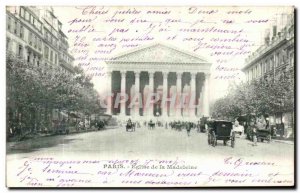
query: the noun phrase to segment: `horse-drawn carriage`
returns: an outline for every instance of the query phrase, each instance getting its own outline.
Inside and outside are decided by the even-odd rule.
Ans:
[[[257,137],[257,141],[263,142],[265,139],[269,144],[271,141],[271,130],[269,129],[257,129],[257,134],[256,132]]]
[[[129,131],[134,132],[135,130],[135,123],[129,122],[127,122],[126,127],[126,131],[128,132]]]
[[[270,143],[272,138],[271,135],[271,130],[269,129],[260,128],[256,128],[256,126],[250,126],[248,133],[250,141],[254,141],[254,136],[256,136],[258,142],[264,142],[265,139],[268,143]],[[255,133],[254,131],[255,129]]]
[[[217,140],[223,140],[223,144],[226,145],[229,140],[231,141],[231,147],[234,148],[235,144],[235,134],[236,133],[232,132],[232,123],[228,121],[219,120],[215,120],[210,122],[208,132],[208,144],[213,146],[214,148],[217,144]]]
[[[259,119],[258,120],[255,114],[248,114],[250,115],[245,115],[238,117],[237,121],[244,123],[245,127],[246,136],[248,140],[254,141],[254,137],[256,137],[258,142],[263,142],[265,139],[267,142],[271,142],[272,136],[272,132],[268,122],[263,121],[268,119],[264,118],[266,117],[262,117]]]

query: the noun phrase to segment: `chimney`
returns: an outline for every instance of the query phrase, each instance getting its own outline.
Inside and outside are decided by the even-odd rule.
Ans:
[[[276,15],[273,19],[273,21],[271,25],[272,25],[272,40],[274,40],[276,38],[277,34],[278,27],[277,22],[277,17]]]
[[[264,38],[265,42],[264,42],[267,46],[270,42],[270,29],[266,29],[265,32]]]
[[[277,26],[275,25],[273,25],[272,30],[272,40],[274,40],[277,34]]]

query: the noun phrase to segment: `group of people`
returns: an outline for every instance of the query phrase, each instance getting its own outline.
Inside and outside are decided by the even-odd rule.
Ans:
[[[261,117],[257,117],[259,118],[253,118],[249,121],[248,122],[244,121],[245,122],[240,122],[236,119],[233,125],[233,130],[235,133],[239,133],[243,137],[246,131],[249,138],[253,140],[253,146],[257,146],[257,134],[258,130],[269,130],[269,120],[267,116],[267,118]]]
[[[190,136],[191,129],[196,128],[196,124],[192,122],[184,121],[173,121],[168,123],[168,122],[163,123],[159,121],[154,122],[151,118],[148,122],[146,121],[143,122],[144,126],[148,128],[149,130],[153,130],[156,127],[163,127],[166,129],[170,128],[177,131],[182,131],[184,128],[187,132],[187,135]],[[135,122],[133,121],[129,118],[126,123],[126,125],[137,125],[137,128],[140,128],[140,124],[139,122]]]
[[[171,129],[173,129],[177,131],[181,131],[182,129],[186,129],[188,137],[189,136],[190,136],[191,129],[192,129],[196,127],[196,124],[192,122],[184,121],[172,121],[174,122],[170,122],[169,125]]]

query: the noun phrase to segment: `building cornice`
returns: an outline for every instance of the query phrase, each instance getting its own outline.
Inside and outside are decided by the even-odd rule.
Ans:
[[[280,47],[284,44],[288,42],[290,40],[288,40],[285,38],[279,42],[275,45],[272,46],[272,45],[268,48],[266,48],[266,51],[265,51],[260,54],[259,54],[253,59],[244,67],[242,69],[243,73],[245,71],[258,61],[262,59],[263,58],[264,58],[275,50],[279,47]]]

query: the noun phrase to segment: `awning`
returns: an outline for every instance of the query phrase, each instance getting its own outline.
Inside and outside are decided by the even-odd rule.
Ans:
[[[99,116],[112,117],[112,115],[108,114],[99,114]]]

